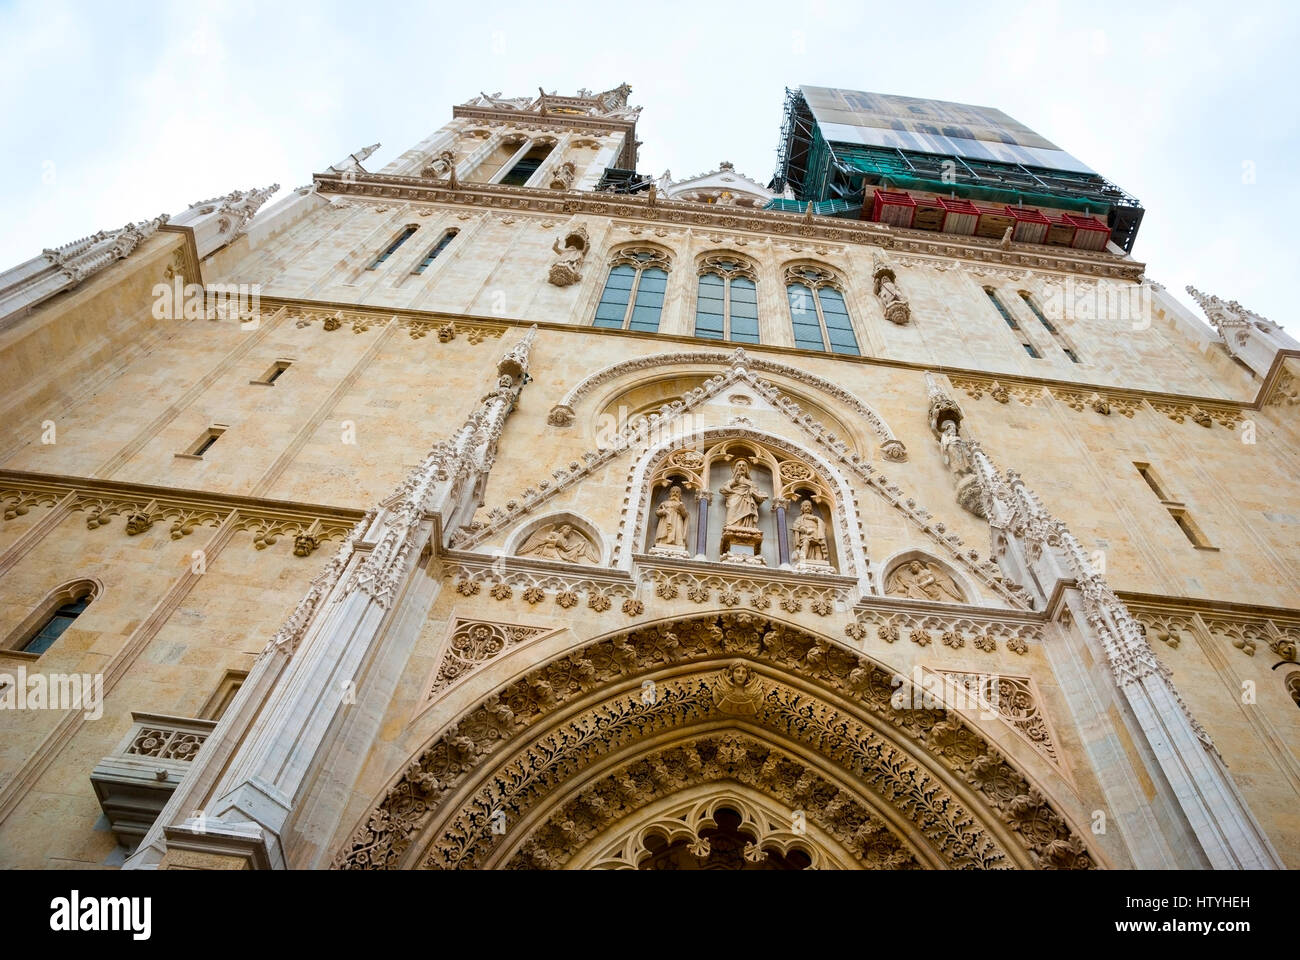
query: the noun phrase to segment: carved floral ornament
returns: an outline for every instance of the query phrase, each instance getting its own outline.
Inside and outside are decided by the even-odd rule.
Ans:
[[[131,537],[143,536],[165,522],[168,537],[175,540],[187,537],[202,527],[217,528],[230,519],[234,530],[251,533],[253,546],[259,551],[273,546],[282,538],[292,539],[294,556],[308,557],[324,542],[345,540],[355,521],[353,515],[313,516],[272,509],[260,509],[213,500],[150,497],[92,484],[79,488],[68,486],[15,484],[0,486],[0,501],[3,505],[3,519],[8,520],[27,514],[32,506],[52,508],[67,495],[73,494],[68,509],[85,514],[86,528],[93,530],[109,526],[120,518],[123,533]]]
[[[857,866],[980,869],[1031,867],[1086,869],[1096,864],[1083,839],[1046,796],[966,721],[944,709],[894,708],[896,685],[890,672],[866,658],[801,630],[756,615],[726,614],[646,627],[587,644],[502,687],[420,748],[337,853],[333,866],[349,869],[525,867],[555,868],[592,859],[585,851],[621,822],[638,820],[650,805],[700,785],[740,784],[783,808],[805,810],[810,827],[835,839],[828,857],[845,856]]]
[[[986,395],[1003,405],[1014,399],[1026,407],[1049,396],[1077,412],[1090,410],[1104,416],[1116,411],[1129,419],[1146,407],[1167,417],[1177,423],[1192,422],[1208,429],[1216,423],[1229,429],[1236,429],[1242,419],[1242,408],[1184,401],[1165,400],[1109,391],[1077,390],[1062,386],[1011,382],[1005,384],[996,379],[951,374],[949,378],[954,388],[962,390],[972,399],[979,400]]]

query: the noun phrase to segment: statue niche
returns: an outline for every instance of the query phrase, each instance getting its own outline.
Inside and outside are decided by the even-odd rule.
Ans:
[[[557,255],[549,270],[548,283],[562,287],[572,285],[581,279],[580,268],[589,249],[589,237],[584,227],[580,225],[565,236],[563,247],[558,239],[553,244],[553,252]]]
[[[657,520],[654,543],[650,553],[657,555],[672,556],[685,558],[691,556],[686,544],[689,516],[688,511],[682,497],[682,488],[678,485],[673,485],[666,500],[660,503],[655,510]]]
[[[821,572],[834,572],[830,562],[825,521],[817,512],[812,502],[805,499],[800,505],[799,515],[789,529],[793,543],[791,554],[791,560],[796,571]]]
[[[724,500],[725,514],[721,543],[722,560],[734,562],[762,562],[760,554],[763,536],[759,523],[759,508],[767,496],[761,492],[750,475],[749,461],[742,457],[733,462],[731,480],[718,489]],[[732,549],[735,544],[752,548],[753,554],[734,553]]]
[[[934,602],[965,603],[965,598],[952,577],[937,564],[917,559],[911,559],[896,566],[887,578],[885,591],[887,595]]]
[[[837,545],[833,541],[831,517],[835,505],[829,486],[807,462],[755,440],[727,437],[704,443],[698,448],[681,447],[667,454],[651,475],[645,529],[645,544],[651,556],[792,569],[801,573],[836,574]]]
[[[532,534],[518,551],[518,556],[527,556],[570,563],[599,564],[601,558],[599,549],[584,533],[567,521],[547,525]]]

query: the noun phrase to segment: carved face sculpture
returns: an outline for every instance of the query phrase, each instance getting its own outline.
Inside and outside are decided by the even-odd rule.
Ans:
[[[676,502],[682,500],[682,492],[680,487],[674,486],[670,492],[670,499]]]
[[[735,685],[742,686],[748,682],[750,676],[749,669],[744,663],[736,663],[732,665],[730,672],[730,678]]]
[[[920,561],[914,560],[909,563],[908,570],[914,575],[918,575],[923,572],[923,567]]]
[[[564,541],[568,540],[573,531],[572,525],[566,523],[561,526],[558,531],[560,536]]]
[[[812,512],[812,506],[809,501],[805,501],[801,504],[800,511],[801,515],[810,515]]]

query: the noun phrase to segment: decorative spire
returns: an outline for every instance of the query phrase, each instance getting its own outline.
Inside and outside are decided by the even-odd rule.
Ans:
[[[340,161],[330,166],[329,170],[338,173],[343,173],[349,171],[355,171],[366,172],[360,164],[380,147],[382,143],[376,143],[363,148]]]
[[[43,250],[42,256],[74,284],[78,283],[101,270],[116,260],[124,258],[168,221],[168,215],[164,214],[150,220],[126,225],[116,230],[101,231],[57,248]]]

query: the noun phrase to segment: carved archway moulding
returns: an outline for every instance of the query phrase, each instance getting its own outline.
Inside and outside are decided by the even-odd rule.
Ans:
[[[943,709],[894,709],[895,679],[891,672],[865,656],[791,625],[748,613],[726,613],[649,625],[592,641],[518,676],[428,740],[383,792],[333,860],[340,868],[554,866],[649,805],[706,782],[738,783],[789,809],[804,809],[809,823],[831,836],[863,866],[920,864],[958,868],[1093,867],[1098,857],[1047,796],[963,718]]]
[[[702,364],[727,365],[731,373],[729,380],[737,379],[740,371],[749,370],[778,375],[814,388],[847,405],[873,428],[880,442],[882,454],[885,459],[899,461],[906,459],[906,450],[883,418],[857,396],[828,380],[798,368],[757,355],[752,355],[739,347],[729,353],[702,351],[687,351],[665,354],[654,354],[619,362],[592,374],[570,389],[551,411],[548,421],[553,425],[566,426],[572,421],[576,404],[595,387],[638,371]]]

